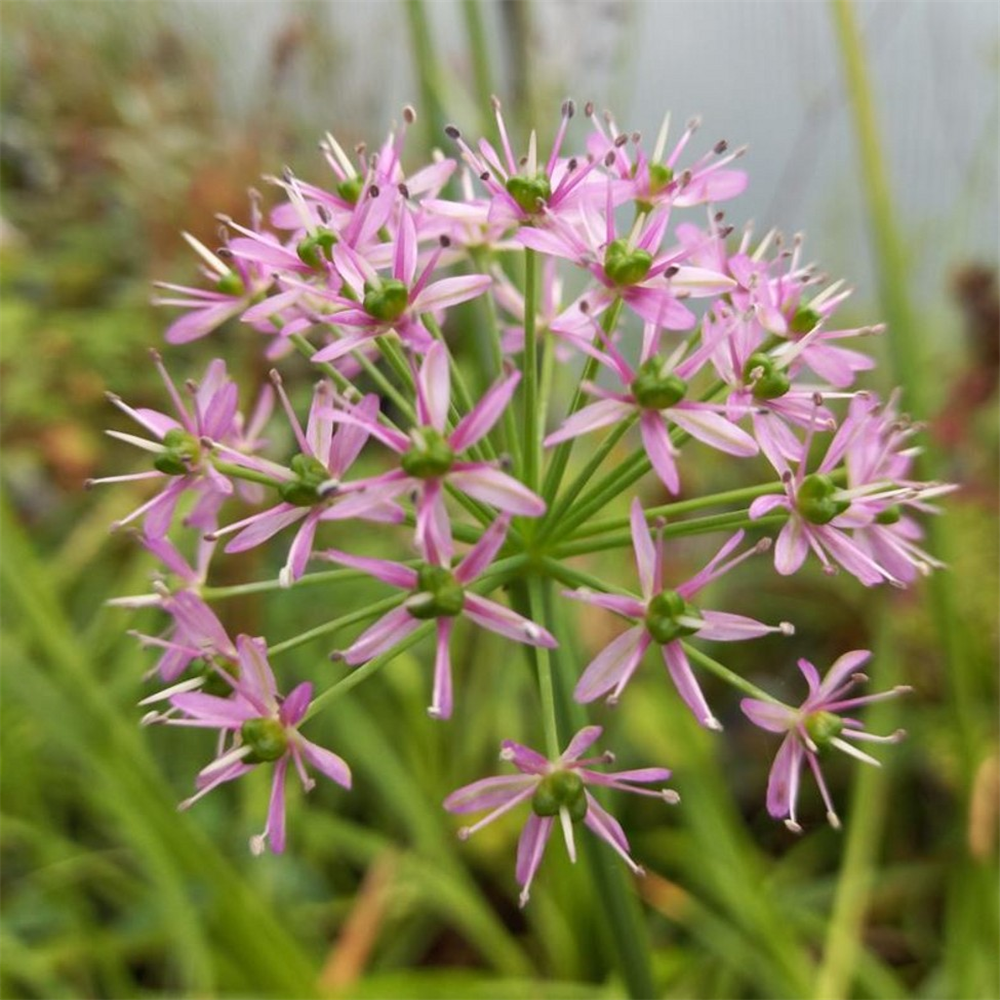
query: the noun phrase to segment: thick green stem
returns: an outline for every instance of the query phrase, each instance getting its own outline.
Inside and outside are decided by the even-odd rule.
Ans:
[[[605,925],[614,944],[616,959],[630,997],[636,1000],[658,996],[652,974],[649,938],[638,896],[630,884],[624,865],[603,845],[587,837],[580,846],[593,878],[598,903],[602,907]],[[553,599],[551,584],[545,584],[542,590],[547,622],[560,644],[552,653],[554,691],[557,713],[566,732],[575,732],[587,724],[587,715],[584,708],[572,698],[573,679],[576,675],[578,657],[574,641],[574,632],[563,616],[563,603]]]

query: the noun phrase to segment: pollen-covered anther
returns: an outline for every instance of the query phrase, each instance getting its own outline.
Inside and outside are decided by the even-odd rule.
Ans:
[[[340,662],[344,661],[345,657],[344,651],[340,650],[332,650],[328,655],[328,659],[332,662]]]
[[[416,111],[412,105],[406,104],[402,110],[402,116],[405,123],[412,125],[417,119],[417,115]]]
[[[837,814],[831,810],[826,813],[826,817],[829,824],[834,830],[839,830],[843,827]]]
[[[784,821],[786,828],[790,831],[796,834],[802,834],[802,827],[798,822],[789,818]]]
[[[778,629],[783,636],[793,636],[796,630],[794,625],[791,622],[783,621],[778,624]]]
[[[468,826],[464,826],[459,828],[456,834],[459,840],[464,841],[468,840],[471,834],[471,830]]]
[[[669,789],[663,789],[661,792],[661,796],[665,802],[674,805],[680,803],[682,797],[675,790]]]
[[[758,554],[766,553],[770,550],[773,544],[773,540],[768,537],[759,540],[755,545],[753,551]]]

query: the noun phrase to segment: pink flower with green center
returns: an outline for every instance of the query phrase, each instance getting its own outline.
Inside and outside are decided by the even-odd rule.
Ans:
[[[857,650],[845,654],[836,660],[822,682],[815,667],[804,658],[797,661],[809,687],[809,695],[797,709],[775,702],[748,698],[741,701],[741,709],[754,724],[768,731],[786,734],[771,768],[767,793],[767,809],[772,818],[783,819],[787,827],[797,834],[801,829],[796,813],[801,774],[804,763],[812,771],[825,806],[828,822],[839,829],[840,823],[820,768],[820,757],[831,749],[836,749],[868,764],[879,766],[880,762],[854,745],[859,742],[896,743],[906,734],[900,730],[888,736],[877,736],[866,732],[861,721],[841,715],[846,711],[907,692],[912,689],[901,686],[890,691],[859,697],[846,697],[852,687],[868,678],[857,671],[872,655],[869,650]]]
[[[212,534],[213,538],[238,532],[225,548],[226,553],[246,551],[261,544],[288,526],[302,521],[278,578],[283,586],[289,586],[302,577],[311,554],[320,523],[354,517],[377,522],[398,523],[404,518],[403,510],[392,501],[373,499],[367,506],[355,507],[344,514],[342,508],[343,497],[338,492],[343,478],[367,442],[369,433],[363,424],[335,424],[330,417],[334,394],[329,382],[321,381],[315,389],[306,430],[302,429],[276,372],[271,374],[300,449],[288,468],[266,460],[234,453],[231,460],[277,479],[281,502],[266,510],[225,526]],[[367,420],[375,420],[379,411],[379,398],[372,393],[360,401],[354,409]]]
[[[450,378],[447,348],[437,341],[427,353],[416,378],[418,426],[412,429],[409,436],[384,426],[358,411],[331,411],[331,420],[357,424],[400,456],[401,467],[371,479],[351,484],[351,489],[360,492],[344,501],[343,517],[370,506],[373,501],[385,501],[414,490],[417,494],[417,545],[436,560],[438,552],[451,552],[451,527],[444,497],[444,484],[509,514],[537,517],[545,513],[546,505],[538,495],[488,461],[462,461],[459,455],[477,443],[491,430],[510,402],[521,375],[516,371],[487,390],[479,401],[448,434],[446,426],[450,403]]]
[[[601,593],[581,589],[564,592],[566,596],[610,610],[626,618],[637,619],[638,623],[610,643],[588,666],[579,680],[574,695],[577,701],[587,703],[609,692],[608,703],[616,703],[639,665],[647,649],[655,643],[660,646],[664,663],[679,694],[701,724],[707,728],[721,730],[721,725],[710,710],[694,674],[681,640],[690,637],[721,641],[739,641],[778,631],[789,636],[794,630],[789,623],[769,626],[748,617],[724,612],[698,609],[689,602],[705,586],[769,544],[768,539],[726,562],[745,534],[741,530],[733,535],[701,571],[672,590],[664,586],[664,558],[662,533],[654,544],[640,502],[635,498],[631,510],[632,535],[642,593],[641,599],[628,595]]]
[[[359,569],[392,586],[411,592],[401,606],[391,611],[368,628],[341,656],[350,666],[361,664],[389,650],[417,629],[423,621],[436,620],[437,643],[432,700],[428,712],[433,718],[450,719],[453,705],[450,640],[456,618],[463,616],[483,628],[519,642],[534,646],[555,647],[557,642],[545,629],[496,602],[471,592],[468,588],[488,567],[504,543],[510,518],[505,515],[496,519],[454,570],[450,565],[451,544],[417,569],[387,560],[357,556],[331,549],[319,554],[322,558]]]
[[[523,227],[517,234],[518,241],[542,254],[564,258],[587,270],[597,283],[597,288],[589,288],[552,323],[553,333],[579,337],[591,321],[619,298],[644,321],[673,330],[688,330],[695,326],[697,317],[680,301],[680,297],[721,295],[736,285],[733,279],[724,274],[702,268],[683,266],[687,251],[682,247],[666,251],[660,249],[668,227],[669,213],[664,210],[639,215],[626,235],[618,235],[612,197],[611,180],[606,184],[606,202],[603,215],[589,202],[582,203],[578,214],[571,219],[546,216],[546,227]]]
[[[151,453],[154,469],[146,472],[89,480],[87,486],[103,483],[167,479],[167,483],[159,493],[113,526],[118,528],[142,517],[145,533],[151,538],[161,538],[169,531],[177,504],[185,491],[192,490],[200,496],[184,523],[208,531],[215,529],[218,509],[235,488],[229,479],[215,468],[211,460],[214,443],[230,441],[250,450],[257,444],[243,438],[241,421],[237,412],[237,386],[227,375],[225,363],[220,358],[211,362],[201,383],[187,383],[189,399],[186,403],[165,369],[158,353],[152,352],[155,364],[163,379],[175,409],[177,417],[145,408],[134,408],[112,393],[108,397],[115,406],[138,423],[153,436],[153,440],[118,431],[107,431],[109,435]]]
[[[659,331],[655,326],[647,324],[639,369],[634,369],[605,336],[602,360],[617,373],[625,391],[609,390],[594,384],[585,384],[586,391],[600,398],[566,419],[561,427],[544,440],[547,447],[623,420],[638,412],[642,441],[654,470],[671,494],[679,493],[680,482],[676,459],[680,452],[671,440],[668,423],[722,452],[741,457],[756,455],[759,449],[754,439],[719,411],[724,405],[685,400],[689,381],[706,360],[698,356],[678,361],[685,348],[682,344],[669,359],[658,355]]]
[[[515,227],[538,222],[541,218],[576,211],[582,199],[592,197],[586,180],[601,161],[595,160],[581,162],[574,158],[565,159],[559,156],[568,125],[575,112],[573,101],[563,103],[560,124],[547,162],[543,165],[539,162],[536,132],[531,132],[526,156],[520,160],[515,157],[501,111],[500,102],[494,98],[493,104],[501,145],[502,156],[486,139],[480,139],[478,153],[471,148],[454,126],[447,126],[446,133],[459,144],[466,161],[485,186],[492,200],[488,218],[490,222]]]
[[[813,550],[827,574],[836,574],[838,564],[867,587],[886,581],[897,587],[904,583],[890,569],[900,564],[903,554],[904,579],[912,574],[915,563],[930,566],[903,536],[894,539],[890,531],[899,518],[898,506],[950,491],[954,487],[937,483],[918,484],[898,480],[899,467],[884,450],[899,438],[886,439],[880,421],[871,419],[873,400],[867,393],[855,395],[847,417],[839,427],[814,472],[807,472],[807,462],[817,421],[809,428],[794,473],[782,455],[768,455],[781,475],[786,494],[758,497],[748,508],[752,520],[782,509],[789,514],[775,545],[775,569],[782,575],[794,574]],[[833,474],[847,458],[848,485],[839,486]],[[863,534],[861,542],[850,532]],[[816,408],[822,401],[817,395]]]
[[[425,313],[433,314],[481,295],[492,283],[490,275],[476,274],[444,278],[434,282],[430,280],[442,251],[448,243],[447,239],[440,243],[418,275],[418,233],[412,210],[404,203],[393,248],[391,277],[382,277],[364,254],[343,243],[336,244],[331,251],[333,262],[350,295],[309,288],[305,290],[334,302],[339,307],[332,319],[338,327],[351,330],[311,356],[314,363],[335,361],[376,337],[394,330],[411,350],[425,353],[434,341],[420,317]]]
[[[589,830],[612,847],[635,874],[643,874],[643,870],[631,859],[629,843],[620,824],[597,801],[586,786],[603,787],[658,798],[672,804],[679,802],[678,793],[668,789],[655,790],[636,786],[665,782],[672,773],[664,768],[647,768],[607,773],[594,770],[593,766],[610,763],[614,758],[609,752],[593,758],[581,757],[603,733],[600,726],[589,726],[579,731],[556,760],[551,761],[532,749],[508,740],[502,743],[500,758],[513,764],[521,774],[483,779],[457,790],[444,800],[444,809],[459,814],[488,810],[488,814],[473,825],[459,830],[459,837],[463,840],[520,804],[530,801],[531,813],[520,837],[517,853],[516,877],[521,888],[520,903],[522,907],[528,902],[531,885],[556,822],[560,825],[570,859],[576,861],[575,826],[582,822]]]
[[[266,825],[263,833],[250,839],[253,854],[261,854],[267,844],[274,853],[281,853],[285,846],[285,781],[289,764],[293,765],[305,790],[309,791],[316,782],[306,773],[306,763],[345,788],[351,788],[351,773],[346,763],[337,755],[304,738],[297,729],[306,715],[312,696],[312,683],[306,682],[298,685],[283,699],[278,696],[274,675],[268,662],[264,640],[241,635],[237,638],[238,676],[226,678],[232,686],[232,697],[224,698],[196,691],[181,692],[170,697],[170,704],[177,714],[162,717],[160,721],[170,725],[218,729],[220,736],[220,752],[214,760],[199,772],[196,781],[197,793],[180,804],[184,810],[222,784],[240,777],[261,764],[273,764],[273,778]]]
[[[691,119],[671,152],[667,155],[666,150],[671,115],[665,116],[652,151],[648,155],[638,138],[620,131],[609,117],[606,128],[593,113],[593,107],[589,104],[586,111],[596,130],[588,139],[588,149],[595,158],[607,162],[616,177],[616,205],[630,199],[645,209],[663,204],[685,207],[710,202],[714,203],[736,197],[747,187],[747,174],[743,171],[724,168],[744,154],[745,147],[730,152],[725,141],[717,142],[708,153],[691,166],[681,170],[679,164],[681,155],[700,124],[700,119]],[[629,152],[630,140],[635,146],[634,158]]]

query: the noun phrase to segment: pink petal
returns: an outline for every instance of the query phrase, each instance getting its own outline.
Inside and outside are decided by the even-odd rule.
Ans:
[[[548,447],[622,420],[630,415],[635,410],[631,404],[612,399],[605,399],[588,405],[566,420],[559,429],[545,438],[544,445]]]
[[[299,736],[299,745],[307,761],[317,770],[333,781],[348,789],[352,787],[352,777],[348,765],[338,755]]]
[[[293,689],[284,700],[279,710],[279,719],[286,726],[296,726],[302,719],[311,701],[313,688],[311,682],[302,682]]]
[[[287,754],[276,762],[273,775],[271,795],[269,805],[266,832],[268,841],[272,852],[281,854],[284,850],[286,841],[285,779],[289,758]]]
[[[723,452],[742,457],[754,456],[760,451],[757,442],[748,434],[719,414],[706,410],[696,409],[692,403],[690,407],[680,404],[669,410],[670,419],[693,437]]]
[[[252,710],[243,699],[224,698],[195,691],[176,694],[170,698],[170,703],[193,719],[203,722],[207,726],[231,729],[240,727],[247,719],[252,717]]]
[[[444,801],[443,806],[447,811],[460,814],[493,809],[506,803],[522,794],[526,788],[534,787],[538,781],[530,775],[516,775],[485,778],[457,790],[448,796]]]
[[[509,404],[520,379],[520,372],[515,372],[508,378],[492,386],[470,412],[462,418],[452,433],[449,442],[455,452],[460,453],[476,443],[491,430]]]
[[[645,450],[654,470],[670,493],[675,494],[679,492],[680,484],[672,445],[665,425],[658,411],[643,411],[640,421],[640,430]]]
[[[502,605],[475,594],[467,593],[465,597],[464,615],[481,627],[522,643],[549,648],[553,648],[558,644],[548,631]]]
[[[323,552],[324,558],[361,570],[392,586],[411,591],[416,588],[418,576],[416,571],[399,563],[377,558],[357,556],[334,549],[328,549]]]
[[[585,818],[585,825],[596,835],[614,848],[616,852],[628,857],[629,845],[620,823],[597,803],[593,796],[587,793],[588,808]]]
[[[594,591],[576,590],[562,592],[564,596],[606,609],[628,618],[642,618],[645,614],[645,604],[633,597],[623,595],[599,593]]]
[[[656,551],[640,500],[636,497],[632,501],[630,513],[631,532],[642,593],[647,600],[652,594],[655,585]]]
[[[781,744],[770,771],[767,792],[767,808],[770,815],[778,819],[792,816],[797,798],[800,773],[804,757],[804,749],[796,736],[790,733]]]
[[[771,627],[751,618],[740,615],[717,611],[706,610],[699,613],[706,624],[697,632],[699,638],[717,641],[739,641],[764,635],[775,630]]]
[[[718,722],[709,708],[680,642],[675,641],[665,644],[662,648],[663,659],[680,696],[692,711],[699,723],[707,728],[720,729]]]
[[[753,499],[748,510],[748,514],[751,520],[755,520],[779,509],[790,510],[790,502],[785,494],[770,494]]]
[[[418,628],[421,622],[412,616],[405,608],[401,607],[389,612],[366,630],[344,653],[344,661],[353,666],[367,661],[391,648]]]
[[[463,559],[455,571],[455,576],[459,583],[466,584],[476,578],[488,567],[504,544],[510,522],[509,516],[504,514],[497,517]]]
[[[809,551],[809,546],[806,534],[809,530],[798,516],[792,516],[783,527],[778,537],[775,547],[775,568],[780,575],[790,575],[796,572],[802,565]]]
[[[622,687],[634,672],[651,641],[644,625],[638,625],[621,634],[600,652],[585,670],[574,691],[574,699],[583,703],[592,701],[610,690]]]
[[[540,817],[532,813],[522,831],[518,844],[516,868],[516,879],[522,888],[521,899],[522,907],[527,901],[531,884],[541,862],[553,825],[553,817]]]
[[[253,523],[238,533],[225,547],[225,553],[234,553],[248,550],[262,543],[276,534],[284,528],[303,518],[308,512],[308,508],[282,503],[256,516]]]
[[[487,275],[472,275],[460,277],[447,278],[431,284],[426,287],[417,295],[412,304],[413,312],[430,312],[449,307],[476,297],[486,290],[492,282],[492,278]]]
[[[577,761],[588,748],[599,739],[603,731],[601,726],[593,725],[584,728],[575,734],[561,755],[560,759],[565,762]]]
[[[432,700],[428,713],[432,718],[447,719],[451,717],[453,705],[453,688],[449,646],[454,620],[450,618],[438,618],[437,623],[437,637]]]
[[[795,726],[797,719],[797,713],[786,706],[749,698],[741,699],[740,706],[745,715],[757,726],[770,732],[786,732]]]
[[[418,419],[423,426],[430,426],[439,432],[444,433],[450,402],[450,384],[449,361],[447,349],[443,343],[436,341],[429,349],[419,371],[417,382]]]
[[[509,513],[537,517],[545,513],[546,505],[542,499],[517,480],[505,473],[484,464],[460,463],[454,466],[448,477],[449,483],[462,492]]]
[[[822,696],[829,696],[864,665],[871,658],[872,654],[870,650],[856,650],[847,653],[838,658],[830,668],[818,689],[818,694]]]

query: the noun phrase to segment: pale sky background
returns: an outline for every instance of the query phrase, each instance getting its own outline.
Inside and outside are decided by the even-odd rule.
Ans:
[[[700,154],[720,138],[752,147],[743,162],[751,177],[749,192],[728,207],[731,220],[806,232],[807,245],[831,272],[847,277],[865,295],[872,289],[851,123],[847,111],[829,4],[789,0],[653,0],[543,0],[532,5],[535,30],[529,57],[535,80],[551,98],[551,116],[540,107],[539,134],[554,126],[562,96],[612,107],[622,128],[638,129],[652,139],[667,108],[678,125],[697,113],[705,123],[692,150]],[[996,264],[998,253],[998,68],[1000,64],[1000,4],[989,2],[895,2],[857,2],[901,224],[910,247],[918,294],[940,299],[952,267],[975,258]],[[399,2],[321,3],[323,22],[339,41],[336,84],[325,94],[312,85],[300,97],[315,109],[316,131],[337,126],[338,113],[363,108],[371,117],[370,140],[378,140],[404,104],[420,98],[410,58],[405,10]],[[198,0],[172,4],[181,23],[198,31],[215,22],[223,64],[233,67],[223,82],[235,110],[254,96],[246,81],[266,66],[272,38],[298,7],[288,3]],[[439,0],[427,4],[445,75],[456,80],[448,95],[449,115],[461,125],[470,100],[457,81],[471,78],[459,0]],[[485,9],[490,38],[502,38],[498,5]]]

